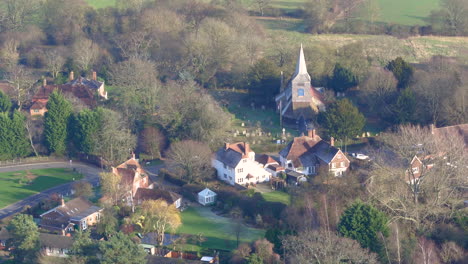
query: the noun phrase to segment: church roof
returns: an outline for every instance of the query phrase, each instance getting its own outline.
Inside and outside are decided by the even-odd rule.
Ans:
[[[295,73],[293,79],[294,79],[297,77],[307,77],[308,81],[309,80],[310,82],[311,78],[307,71],[307,67],[306,65],[305,58],[303,50],[302,43],[299,52],[298,61],[297,61]]]

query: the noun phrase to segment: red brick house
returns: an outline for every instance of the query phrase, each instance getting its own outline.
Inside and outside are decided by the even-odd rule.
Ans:
[[[128,200],[135,198],[136,193],[139,188],[150,188],[150,181],[148,175],[145,170],[144,170],[136,159],[134,153],[131,159],[128,160],[114,168],[112,166],[112,173],[121,176],[121,188],[128,190],[129,194]]]
[[[341,176],[349,167],[350,161],[342,151],[334,146],[334,140],[332,137],[330,143],[323,140],[316,134],[315,130],[309,130],[307,136],[296,137],[283,149],[279,153],[281,166],[286,169],[286,171],[290,170],[307,175],[313,175],[317,174],[320,168],[324,168],[328,171],[336,176]]]

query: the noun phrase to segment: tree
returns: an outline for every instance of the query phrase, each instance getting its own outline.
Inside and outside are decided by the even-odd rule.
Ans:
[[[372,68],[368,76],[360,86],[363,90],[366,102],[371,108],[373,112],[377,113],[384,119],[388,119],[393,118],[394,115],[392,106],[394,102],[397,92],[397,81],[392,72],[388,70],[380,68]]]
[[[357,84],[357,79],[356,77],[351,71],[337,63],[333,71],[333,76],[330,81],[329,83],[330,87],[336,91],[337,92],[344,92],[350,88],[356,86]]]
[[[86,109],[73,116],[72,129],[73,140],[76,148],[80,151],[89,154],[94,154],[95,150],[94,144],[95,136],[98,132],[100,128],[101,116],[99,115],[103,112],[94,110],[96,111]]]
[[[248,90],[253,100],[259,105],[274,106],[274,97],[278,94],[280,86],[279,70],[277,66],[271,61],[265,59],[261,59],[254,64],[250,69],[248,76],[249,80]]]
[[[394,112],[396,113],[397,123],[400,124],[412,123],[415,119],[416,102],[416,98],[412,90],[408,89],[404,89],[400,94],[394,107],[395,108]]]
[[[117,205],[121,200],[123,195],[123,191],[119,186],[121,182],[121,176],[120,174],[116,174],[109,172],[104,172],[99,174],[100,177],[101,189],[104,196],[110,197],[113,205]]]
[[[8,95],[7,95],[1,91],[0,92],[0,112],[9,112],[12,106],[11,100]]]
[[[130,237],[120,232],[113,236],[107,241],[101,242],[99,245],[99,251],[98,258],[100,264],[136,264],[145,263],[147,254],[142,247],[137,244],[130,239]]]
[[[45,62],[48,69],[54,79],[58,77],[58,75],[62,70],[65,64],[66,60],[62,54],[56,49],[52,50],[50,50],[45,52],[45,54],[46,62]]]
[[[397,57],[397,58],[391,61],[386,65],[386,69],[390,70],[398,81],[398,83],[397,87],[401,89],[401,88],[405,88],[408,87],[412,79],[414,68],[408,62],[404,61],[401,57]]]
[[[384,213],[383,213],[372,206],[359,201],[357,201],[348,208],[342,215],[338,226],[338,230],[340,234],[346,237],[357,240],[363,248],[368,248],[377,253],[382,253],[382,243],[379,238],[380,233],[387,237],[389,233],[388,220]]]
[[[246,258],[248,264],[263,264],[265,263],[262,257],[257,254],[253,253],[255,254],[252,254],[247,257]]]
[[[374,155],[375,159],[368,179],[366,183],[367,190],[376,204],[390,216],[392,221],[401,220],[410,223],[420,230],[430,229],[436,223],[447,221],[453,213],[451,209],[459,200],[462,194],[460,186],[466,186],[467,167],[457,164],[467,164],[467,157],[463,151],[465,145],[462,137],[452,133],[441,132],[433,135],[430,129],[417,126],[406,125],[398,127],[395,133],[386,133],[381,136],[384,143]],[[412,161],[415,156],[419,157],[422,164],[418,169],[416,174],[412,167]]]
[[[260,263],[270,264],[273,264],[280,263],[280,256],[273,251],[273,247],[275,246],[266,239],[264,238],[258,240],[254,242],[254,246],[255,254],[259,256],[259,257],[264,261]]]
[[[158,200],[149,200],[143,201],[140,208],[134,216],[135,223],[140,227],[143,233],[155,232],[157,236],[156,239],[158,241],[159,245],[163,245],[165,232],[170,230],[175,231],[181,224],[181,218],[180,213],[173,204],[169,205],[166,201],[160,199]]]
[[[88,263],[95,258],[97,251],[97,244],[94,240],[90,238],[90,233],[88,230],[84,231],[82,230],[78,230],[73,237],[73,243],[69,253],[73,259],[79,263]]]
[[[58,155],[62,155],[66,152],[67,134],[69,121],[72,111],[72,106],[64,97],[59,91],[53,91],[50,95],[47,104],[47,111],[45,115],[44,132],[46,145],[48,148],[49,152]]]
[[[333,103],[328,107],[326,112],[320,113],[319,118],[319,122],[327,132],[328,135],[337,139],[345,140],[348,138],[352,138],[360,134],[365,124],[365,118],[353,104],[347,99],[342,99],[344,100],[339,100]]]
[[[14,93],[13,98],[15,100],[19,110],[21,110],[24,103],[32,96],[32,92],[33,86],[36,81],[33,76],[32,72],[28,69],[21,65],[15,65],[10,68],[6,74],[5,79],[12,85],[14,89]]]
[[[39,9],[40,1],[38,0],[4,0],[4,5],[5,3],[7,9],[5,21],[5,27],[9,30],[14,31],[18,30],[22,30],[27,23],[32,22],[33,17],[37,15]]]
[[[467,33],[466,27],[468,26],[468,0],[440,0],[440,5],[442,8],[442,14],[444,27],[453,35],[463,35]]]
[[[0,158],[5,159],[9,159],[22,157],[27,156],[30,152],[30,146],[26,134],[25,122],[25,118],[23,114],[16,110],[11,114],[4,112],[0,114]]]
[[[264,12],[265,8],[267,8],[271,2],[271,0],[255,0],[255,2],[259,9],[261,16],[264,16]]]
[[[86,72],[90,70],[92,66],[96,61],[99,55],[99,46],[91,40],[85,38],[81,38],[76,40],[73,46],[73,58],[75,63],[79,66],[80,70]]]
[[[108,238],[117,233],[118,221],[115,210],[112,208],[105,208],[103,212],[102,217],[96,228],[97,233],[105,236]]]
[[[77,197],[86,197],[88,198],[92,196],[93,195],[93,191],[92,186],[91,184],[85,181],[79,181],[73,184],[74,196]]]
[[[19,214],[9,222],[7,228],[11,236],[11,240],[12,254],[15,260],[15,263],[33,263],[39,250],[39,235],[38,228],[33,219],[31,215]]]
[[[153,126],[148,125],[141,131],[138,143],[139,145],[139,149],[148,155],[150,155],[152,159],[161,158],[161,151],[164,150],[167,143],[167,140],[163,133],[157,128]]]
[[[182,141],[171,144],[170,150],[168,156],[169,165],[175,169],[182,169],[183,172],[182,177],[188,180],[189,182],[198,181],[209,178],[212,174],[211,163],[211,156],[212,154],[210,148],[204,143],[199,142],[190,140],[185,140],[187,141]]]
[[[347,238],[338,237],[335,233],[320,231],[314,231],[308,230],[298,234],[297,236],[287,236],[283,238],[283,245],[285,253],[285,259],[291,263],[305,264],[308,263],[331,263],[336,264],[345,262],[352,263],[362,263],[375,264],[379,263],[377,260],[376,255],[361,247],[358,242]]]

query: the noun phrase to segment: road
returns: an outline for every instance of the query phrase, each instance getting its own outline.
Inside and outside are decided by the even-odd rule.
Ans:
[[[69,162],[49,162],[45,163],[25,164],[5,167],[0,167],[0,172],[9,172],[13,171],[37,169],[54,168],[70,168],[75,169],[84,176],[82,180],[89,182],[91,185],[95,186],[99,185],[99,173],[103,172],[100,168],[81,163],[73,162],[71,165]],[[25,206],[33,206],[40,202],[40,201],[54,193],[66,195],[70,194],[72,186],[74,182],[71,182],[48,189],[19,201],[4,208],[0,209],[0,220],[7,217],[22,211]]]

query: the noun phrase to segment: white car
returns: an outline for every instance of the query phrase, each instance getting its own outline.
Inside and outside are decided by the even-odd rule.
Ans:
[[[353,153],[351,154],[352,156],[353,157],[360,160],[368,160],[370,157],[364,154],[360,153]]]

